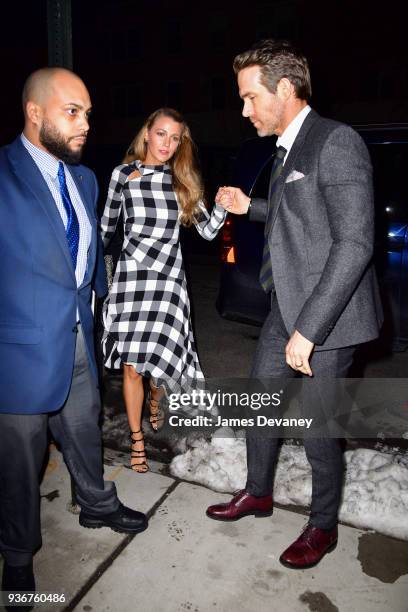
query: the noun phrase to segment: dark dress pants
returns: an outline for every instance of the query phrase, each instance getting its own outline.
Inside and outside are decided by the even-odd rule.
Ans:
[[[343,458],[339,439],[332,437],[304,437],[305,452],[312,469],[312,496],[310,522],[313,526],[329,530],[336,525],[343,479]],[[319,406],[326,402],[329,411],[338,399],[336,384],[333,379],[346,377],[352,363],[355,346],[338,349],[314,352],[310,361],[313,374],[313,382],[309,379],[305,382],[301,397],[302,410],[303,416],[322,414]],[[271,310],[262,328],[255,355],[251,378],[292,378],[300,375],[286,364],[285,349],[289,337],[283,321],[276,296],[272,295],[272,303]],[[248,471],[246,489],[253,496],[264,496],[272,493],[274,472],[279,450],[279,439],[260,437],[256,433],[256,428],[247,430],[247,463]]]
[[[99,420],[101,407],[98,390],[94,379],[91,375],[82,330],[79,324],[78,329],[73,377],[69,395],[63,407],[58,412],[30,415],[0,414],[0,551],[7,562],[15,566],[29,564],[33,554],[41,545],[39,480],[47,448],[47,426],[60,447],[66,464],[75,482],[78,502],[85,509],[97,514],[103,514],[115,511],[119,505],[114,483],[103,481],[102,441]]]

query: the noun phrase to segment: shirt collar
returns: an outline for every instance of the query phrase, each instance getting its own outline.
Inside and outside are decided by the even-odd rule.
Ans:
[[[307,104],[296,116],[287,127],[281,136],[277,140],[276,145],[277,147],[282,146],[286,149],[287,152],[285,156],[285,161],[295,140],[307,115],[311,111],[311,107]]]
[[[22,143],[41,170],[47,172],[51,177],[55,179],[58,174],[59,161],[52,155],[46,151],[40,148],[35,145],[25,137],[24,133],[21,133],[21,139]]]

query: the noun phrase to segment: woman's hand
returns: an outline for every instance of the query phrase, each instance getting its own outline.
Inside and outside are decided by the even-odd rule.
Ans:
[[[215,202],[220,205],[226,210],[230,210],[232,208],[233,204],[233,196],[229,189],[225,187],[220,187],[215,197]]]
[[[215,198],[216,203],[220,205],[229,212],[237,214],[246,214],[248,210],[250,202],[250,198],[243,193],[241,189],[234,187],[224,187],[219,188]]]

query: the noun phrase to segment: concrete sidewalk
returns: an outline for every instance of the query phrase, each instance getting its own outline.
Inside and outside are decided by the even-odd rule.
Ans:
[[[70,481],[60,453],[53,449],[42,485],[43,546],[34,559],[38,592],[65,594],[65,603],[39,606],[40,610],[108,611],[121,612],[132,610],[147,612],[245,612],[275,610],[279,612],[366,612],[408,612],[408,543],[341,525],[337,549],[326,557],[318,567],[302,571],[287,570],[278,561],[279,555],[299,533],[306,520],[301,512],[276,508],[272,517],[259,520],[250,516],[231,524],[213,521],[204,516],[208,505],[231,497],[218,494],[201,486],[183,482],[163,474],[164,466],[150,461],[152,470],[146,474],[136,474],[124,466],[128,458],[110,450],[105,453],[106,478],[114,480],[123,503],[149,514],[149,530],[135,536],[123,536],[108,529],[90,530],[80,528],[77,516],[67,511],[70,494]]]

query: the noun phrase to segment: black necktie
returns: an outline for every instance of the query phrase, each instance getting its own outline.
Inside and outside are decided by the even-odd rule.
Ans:
[[[265,225],[263,254],[260,275],[260,283],[267,294],[273,288],[273,281],[271,259],[268,241],[271,228],[272,216],[270,208],[273,195],[278,179],[282,170],[284,158],[287,152],[285,148],[280,145],[277,149],[271,173],[271,177],[269,187],[269,200],[268,204],[269,208]]]

